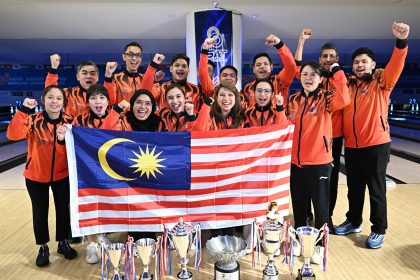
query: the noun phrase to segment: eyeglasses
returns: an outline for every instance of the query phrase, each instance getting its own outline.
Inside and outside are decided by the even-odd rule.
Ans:
[[[337,57],[339,55],[333,54],[322,54],[321,57],[326,59],[326,58],[330,57],[329,58],[333,59]]]
[[[127,53],[123,53],[130,58],[134,58],[134,57],[138,58],[142,58],[142,54],[140,53],[134,53],[131,52]]]
[[[140,101],[136,101],[136,105],[137,104],[141,106],[147,107],[151,107],[152,106],[152,102],[150,101],[146,101],[138,100]]]
[[[273,91],[270,89],[263,89],[260,88],[256,89],[255,93],[267,95],[270,95]]]

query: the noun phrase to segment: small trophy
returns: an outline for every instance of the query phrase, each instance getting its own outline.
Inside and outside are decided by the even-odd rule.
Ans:
[[[212,259],[216,260],[215,266],[215,280],[227,279],[236,280],[240,280],[240,266],[237,260],[246,255],[246,250],[247,246],[246,242],[242,239],[234,236],[220,236],[209,239],[206,244],[207,253]]]
[[[153,257],[156,256],[158,246],[157,245],[160,240],[160,236],[156,242],[154,239],[148,238],[143,238],[136,241],[136,247],[135,254],[140,260],[143,267],[143,272],[140,277],[139,280],[152,280],[154,276],[150,274],[148,270],[149,270],[149,265]],[[157,265],[159,264],[154,264]]]
[[[105,251],[112,266],[114,270],[114,275],[111,280],[120,280],[122,279],[120,275],[119,274],[119,266],[121,258],[125,251],[125,245],[121,243],[109,243],[111,244],[105,246]]]
[[[312,268],[310,264],[310,260],[312,256],[316,243],[328,234],[328,228],[325,224],[321,229],[317,229],[312,227],[306,226],[297,228],[296,230],[290,229],[293,233],[297,234],[301,248],[301,253],[304,259],[304,263],[301,269],[298,270],[298,275],[297,279],[301,280],[302,279],[308,280],[311,279],[316,279],[315,275]],[[291,234],[292,238],[296,240],[293,236],[295,234]],[[327,250],[327,248],[324,249]]]
[[[189,252],[194,241],[197,236],[198,232],[189,225],[183,222],[183,218],[180,218],[178,223],[168,232],[168,236],[175,248],[177,253],[180,257],[181,271],[177,275],[177,279],[188,280],[192,280],[192,273],[187,270],[188,260],[189,262],[188,256]],[[193,238],[194,232],[195,234],[195,238]],[[200,248],[195,248],[198,250]]]

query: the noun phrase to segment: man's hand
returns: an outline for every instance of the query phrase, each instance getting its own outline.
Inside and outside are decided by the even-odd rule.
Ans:
[[[410,27],[409,29],[409,25],[402,23],[393,22],[392,27],[392,31],[394,36],[398,39],[404,40],[408,38]]]
[[[118,65],[118,63],[116,62],[107,62],[106,64],[105,77],[107,78],[111,78],[116,69]]]
[[[206,38],[202,46],[202,49],[206,49],[207,50],[216,45],[216,38]]]
[[[22,104],[24,106],[30,109],[31,109],[35,108],[38,104],[36,100],[35,99],[25,98]]]
[[[123,100],[117,105],[123,110],[129,110],[130,108],[130,103],[128,101],[124,100]]]
[[[57,54],[54,54],[50,56],[51,68],[54,69],[58,69],[58,68],[60,64],[61,57]]]
[[[194,113],[194,104],[190,103],[186,103],[184,108],[186,113],[190,116],[192,116]]]
[[[271,34],[267,36],[265,43],[267,45],[274,46],[281,42],[280,38],[272,34]]]

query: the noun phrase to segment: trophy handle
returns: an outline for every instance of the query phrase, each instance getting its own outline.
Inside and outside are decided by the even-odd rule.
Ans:
[[[326,224],[324,224],[319,230],[319,235],[317,239],[316,240],[315,244],[319,242],[326,234],[326,230],[324,229]]]

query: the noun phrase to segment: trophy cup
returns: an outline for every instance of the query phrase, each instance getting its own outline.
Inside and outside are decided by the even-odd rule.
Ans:
[[[300,227],[295,230],[291,229],[292,233],[296,233],[298,237],[301,248],[301,254],[304,259],[304,263],[301,269],[298,270],[298,275],[297,279],[301,280],[302,279],[308,280],[311,279],[316,279],[315,274],[314,274],[310,264],[310,260],[312,256],[316,243],[324,237],[327,233],[326,226],[319,230],[315,228],[307,226],[303,226],[305,227]],[[291,233],[292,238],[296,240],[293,236]]]
[[[197,233],[190,225],[183,222],[183,218],[180,218],[178,223],[168,232],[168,236],[175,248],[177,253],[180,257],[181,271],[177,275],[177,279],[188,280],[192,280],[192,273],[187,270],[187,265],[189,261],[188,256],[192,244],[194,240],[193,236],[196,232],[195,238],[197,238]]]
[[[242,239],[234,236],[217,236],[219,237],[214,237],[207,241],[206,245],[207,253],[212,259],[216,260],[215,266],[215,280],[225,279],[238,280],[240,279],[240,266],[237,260],[245,255],[247,246],[246,242]]]
[[[119,266],[121,258],[124,253],[125,249],[125,245],[121,243],[112,243],[108,245],[106,245],[106,253],[110,262],[113,267],[114,271],[114,275],[111,280],[120,280],[122,279],[120,275],[119,274]]]
[[[157,243],[159,242],[160,236],[157,242],[153,239],[149,238],[143,238],[136,241],[136,249],[135,254],[140,260],[143,267],[143,272],[140,277],[139,280],[152,280],[154,275],[150,275],[149,271],[149,265],[153,257],[156,255],[157,251]]]
[[[278,280],[279,278],[278,271],[275,265],[274,255],[280,248],[281,243],[283,236],[282,237],[283,231],[283,225],[279,222],[273,219],[269,219],[263,222],[260,226],[262,230],[262,241],[261,243],[268,256],[268,260],[266,265],[263,271],[263,280]]]

